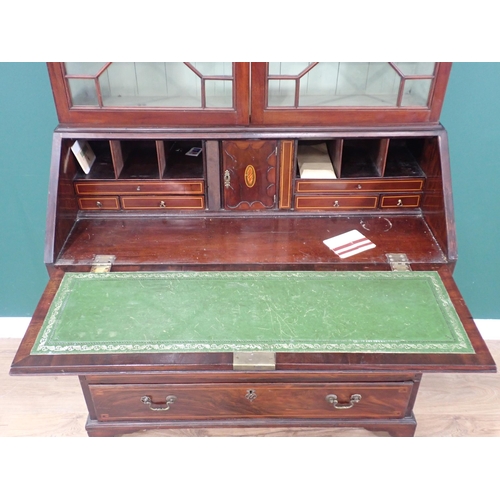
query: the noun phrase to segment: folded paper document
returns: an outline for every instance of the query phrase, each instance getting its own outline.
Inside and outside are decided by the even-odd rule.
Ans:
[[[324,240],[324,243],[341,258],[346,258],[376,247],[377,246],[368,239],[357,230],[353,230],[346,233]]]

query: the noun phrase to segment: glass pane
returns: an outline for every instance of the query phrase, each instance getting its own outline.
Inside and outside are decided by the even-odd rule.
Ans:
[[[396,107],[401,82],[401,78],[395,69],[387,62],[320,62],[303,76],[300,80],[299,101],[299,107]],[[401,106],[427,106],[431,83],[431,79],[407,81]],[[295,85],[292,81],[269,80],[269,106],[293,106]],[[298,75],[312,63],[269,63],[269,75]],[[436,63],[418,62],[396,64],[403,73],[411,75],[433,75]]]
[[[294,106],[296,85],[295,80],[269,80],[268,89],[268,106]]]
[[[233,67],[231,62],[192,62],[191,64],[204,76],[233,76]]]
[[[434,74],[435,62],[399,62],[395,63],[405,76],[412,75],[428,75],[430,76]]]
[[[270,75],[278,75],[297,76],[308,67],[312,63],[306,62],[270,62],[268,71]]]
[[[206,107],[212,107],[233,108],[233,102],[232,81],[224,81],[217,80],[213,81],[206,81]]]
[[[420,80],[405,80],[403,99],[402,100],[402,106],[412,106],[427,107],[432,80],[430,79],[424,79]]]
[[[68,85],[71,97],[72,105],[75,106],[98,106],[97,94],[94,79],[70,79],[68,81]]]
[[[316,66],[301,79],[299,106],[390,106],[396,106],[400,79],[396,72],[386,63],[337,63],[320,63]]]
[[[73,75],[84,75],[93,76],[97,75],[106,63],[104,62],[64,62],[65,67],[66,75],[70,76]]]
[[[173,62],[171,63],[113,63],[103,74],[100,79],[101,88],[104,106],[134,107],[138,106],[151,107],[201,107],[201,79],[183,63]]]

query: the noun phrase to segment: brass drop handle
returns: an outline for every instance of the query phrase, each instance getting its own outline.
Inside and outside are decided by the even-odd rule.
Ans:
[[[164,404],[160,404],[154,403],[152,402],[152,398],[149,396],[145,396],[141,397],[141,402],[146,405],[148,405],[150,410],[155,411],[167,411],[170,409],[170,405],[171,405],[177,400],[176,396],[170,395],[168,396],[167,396]]]
[[[334,408],[341,410],[349,409],[351,408],[362,399],[360,394],[355,394],[351,395],[350,400],[350,402],[346,404],[339,404],[337,397],[335,394],[331,394],[326,396],[326,401],[331,404],[332,404]]]
[[[357,187],[358,190],[362,189],[362,185],[360,184],[358,184]]]
[[[333,205],[333,207],[340,207],[339,201],[337,200],[336,199]]]
[[[397,204],[398,208],[399,207],[403,206],[403,203],[401,199],[398,199]]]
[[[97,200],[96,205],[98,208],[102,208],[102,204],[99,200],[98,202]]]
[[[159,207],[162,208],[166,208],[165,202],[163,201],[164,200],[160,201]]]
[[[225,188],[229,188],[230,186],[231,177],[230,175],[230,171],[226,169],[224,173],[224,184]]]

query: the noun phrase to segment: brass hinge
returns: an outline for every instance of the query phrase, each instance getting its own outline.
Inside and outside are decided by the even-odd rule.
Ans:
[[[402,253],[391,253],[386,255],[387,259],[391,267],[391,271],[411,271],[411,268],[409,260],[406,254]]]
[[[233,370],[244,371],[251,371],[276,370],[276,353],[272,352],[256,351],[250,352],[233,352]]]
[[[92,273],[102,273],[109,272],[117,256],[111,255],[95,255],[92,265],[91,270]]]

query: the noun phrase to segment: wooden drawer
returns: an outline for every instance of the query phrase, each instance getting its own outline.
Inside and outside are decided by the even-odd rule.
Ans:
[[[296,196],[295,201],[295,208],[298,210],[331,210],[354,209],[373,209],[377,207],[378,203],[378,196],[357,196],[340,195],[336,196]]]
[[[181,210],[188,209],[205,209],[205,203],[204,196],[134,196],[132,197],[122,197],[121,201],[123,209],[145,210],[156,210],[177,209]]]
[[[420,202],[420,195],[381,195],[380,208],[415,208],[419,206]]]
[[[245,384],[239,383],[215,384],[137,384],[115,385],[89,385],[90,391],[96,411],[97,419],[101,421],[150,420],[182,420],[283,418],[312,419],[379,418],[401,418],[407,415],[414,382],[402,382],[386,383],[306,383],[302,384],[268,383]]]
[[[296,183],[296,191],[298,194],[307,193],[324,193],[350,191],[357,192],[375,192],[379,191],[388,192],[415,191],[421,191],[423,187],[424,179],[386,179],[364,180],[298,180]]]
[[[90,182],[75,182],[75,191],[77,195],[133,195],[156,194],[184,194],[189,195],[200,194],[204,194],[204,180],[173,180],[171,181],[148,181],[144,182],[138,181],[112,181]]]
[[[79,198],[78,202],[80,209],[85,210],[120,210],[120,205],[119,198],[116,196],[112,197],[97,197]]]

